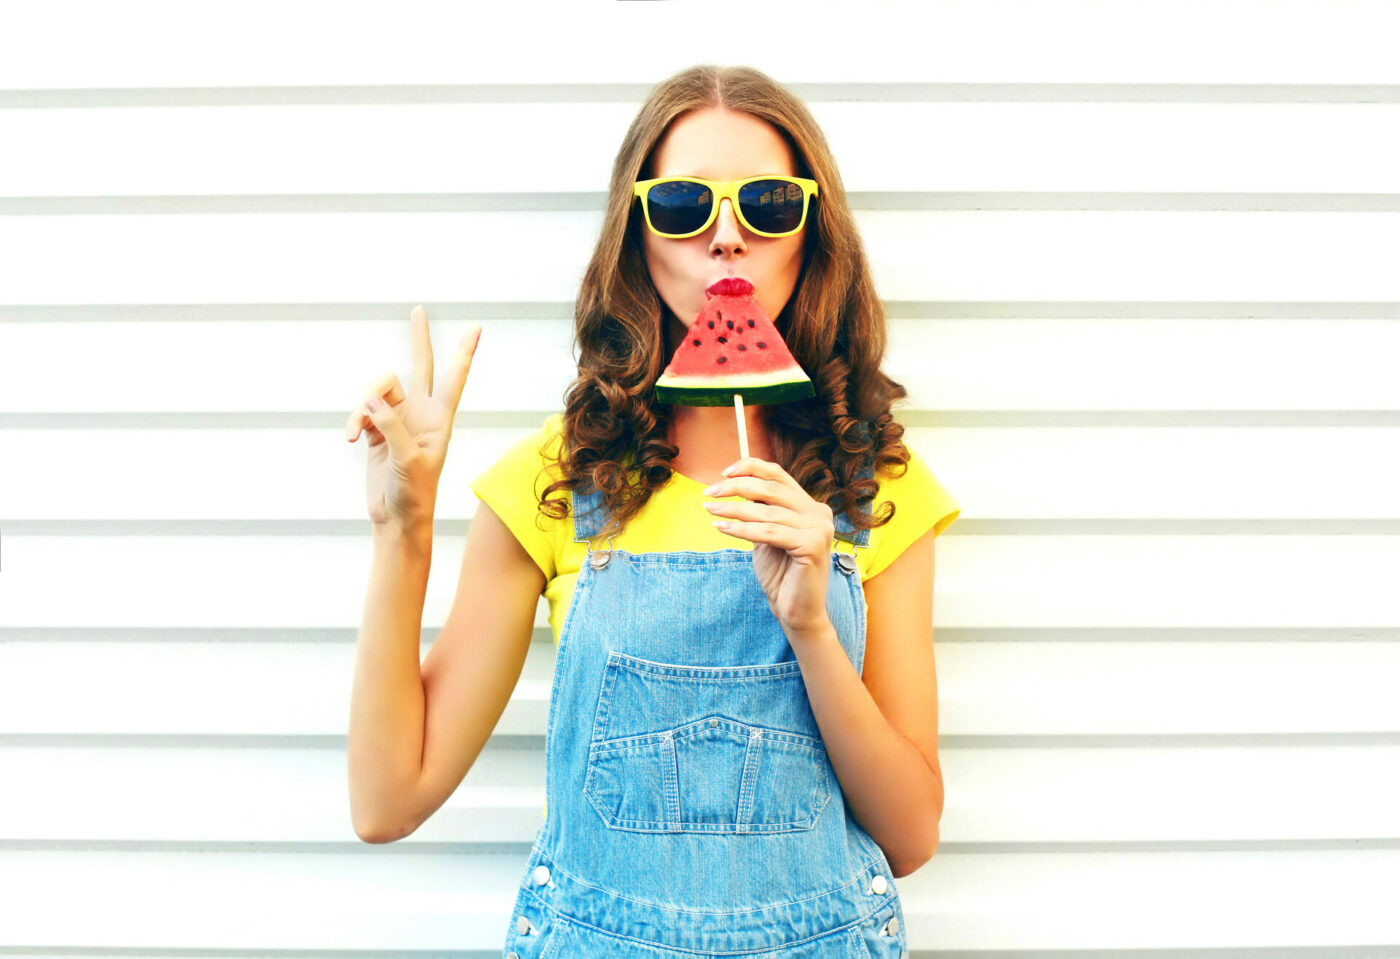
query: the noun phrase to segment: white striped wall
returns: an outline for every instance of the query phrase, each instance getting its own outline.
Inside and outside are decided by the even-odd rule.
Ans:
[[[1157,953],[1400,956],[1400,305],[1400,7],[1351,2],[765,4],[759,29],[709,30],[751,17],[737,4],[590,2],[492,9],[416,2],[381,8],[257,1],[229,5],[42,3],[0,17],[0,955],[497,956],[544,797],[543,741],[554,650],[542,602],[526,670],[490,745],[449,802],[411,837],[382,847],[359,842],[349,823],[343,740],[369,553],[362,447],[341,438],[345,417],[375,373],[409,370],[408,309],[424,302],[440,357],[476,322],[485,327],[445,469],[424,622],[424,653],[448,612],[475,500],[466,483],[561,403],[572,372],[571,311],[622,132],[651,85],[694,62],[751,63],[808,101],[834,149],[891,322],[890,372],[911,391],[898,417],[964,512],[938,549],[935,618],[946,807],[937,856],[901,881],[912,956]]]

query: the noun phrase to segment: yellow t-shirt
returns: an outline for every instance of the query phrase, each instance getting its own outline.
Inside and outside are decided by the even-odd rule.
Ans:
[[[557,646],[577,578],[587,554],[588,543],[574,541],[572,512],[559,521],[538,511],[539,492],[562,475],[553,457],[561,440],[563,413],[550,415],[540,428],[516,442],[499,460],[470,483],[473,493],[499,516],[544,573],[551,628]],[[834,549],[855,553],[862,583],[886,569],[906,548],[933,527],[937,537],[960,516],[960,507],[913,448],[906,472],[900,477],[879,476],[880,487],[871,509],[877,513],[887,499],[895,502],[897,509],[892,521],[870,531],[868,548],[837,540]],[[703,508],[705,485],[674,471],[669,481],[650,496],[645,506],[611,542],[611,548],[637,553],[685,550],[753,549],[753,542],[725,533],[712,525],[713,515]],[[551,500],[569,498],[567,488],[550,493]]]

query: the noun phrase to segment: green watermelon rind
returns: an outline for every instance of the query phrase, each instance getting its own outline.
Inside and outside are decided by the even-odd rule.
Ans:
[[[809,378],[794,379],[792,372],[784,370],[768,375],[693,378],[671,377],[656,384],[656,399],[662,403],[690,406],[733,406],[735,394],[742,397],[745,403],[752,405],[776,404],[795,401],[815,396],[814,388]]]

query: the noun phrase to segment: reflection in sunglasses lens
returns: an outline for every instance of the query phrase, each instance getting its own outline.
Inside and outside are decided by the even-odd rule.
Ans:
[[[648,206],[651,222],[654,228],[665,233],[688,233],[698,230],[708,218],[713,198],[710,189],[703,184],[692,181],[673,181],[652,186],[648,194]]]
[[[754,181],[741,187],[739,192],[740,206],[744,216],[754,228],[768,233],[786,232],[797,228],[803,218],[803,190],[795,183],[774,179]]]

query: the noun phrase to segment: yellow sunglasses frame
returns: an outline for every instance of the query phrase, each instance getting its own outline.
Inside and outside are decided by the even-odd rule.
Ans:
[[[805,226],[809,210],[811,197],[818,195],[818,185],[814,179],[774,174],[769,174],[728,181],[717,181],[691,176],[675,176],[636,181],[634,185],[634,197],[641,199],[646,225],[654,234],[667,238],[681,239],[695,236],[706,231],[716,220],[723,199],[729,198],[735,215],[745,228],[758,235],[766,237],[781,237],[794,235]],[[647,197],[650,188],[658,184],[678,181],[691,181],[703,184],[709,188],[715,198],[710,215],[702,226],[694,231],[682,234],[672,234],[659,231],[652,225]],[[790,231],[771,233],[756,229],[744,217],[738,197],[740,186],[759,180],[777,180],[798,185],[803,191],[803,206],[802,217],[797,227]]]

